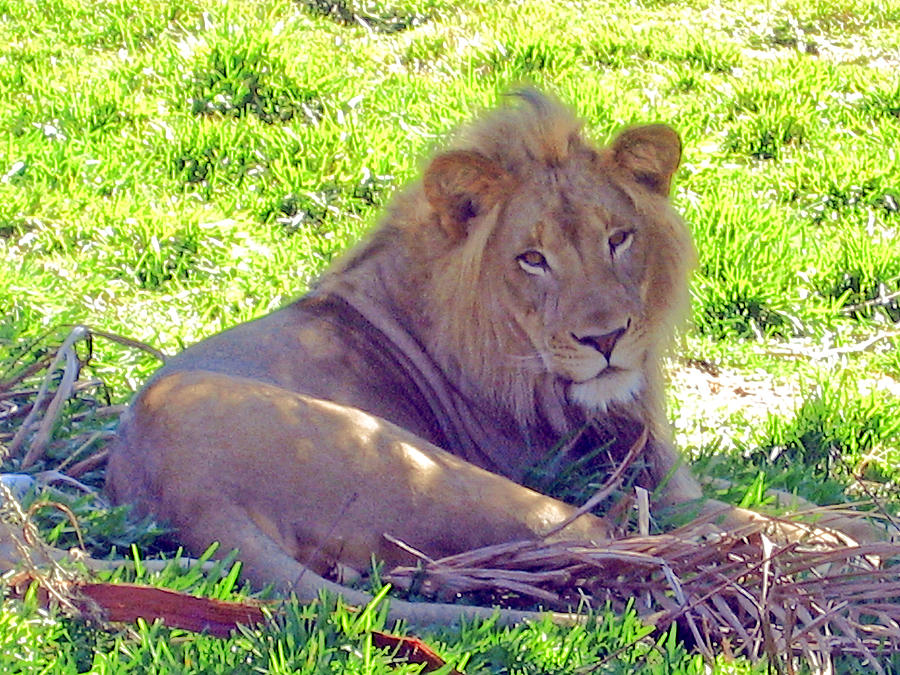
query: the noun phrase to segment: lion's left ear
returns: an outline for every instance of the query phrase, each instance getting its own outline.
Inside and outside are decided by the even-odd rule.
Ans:
[[[681,142],[677,133],[668,126],[661,124],[636,127],[622,132],[614,141],[611,147],[615,163],[633,176],[635,180],[656,192],[668,197],[672,177],[680,162],[681,156]]]
[[[495,162],[479,153],[471,151],[452,151],[435,157],[426,170],[423,181],[427,199],[439,217],[442,226],[449,235],[458,240],[465,236],[471,220],[489,210],[499,201],[509,188],[511,181],[510,175]]]

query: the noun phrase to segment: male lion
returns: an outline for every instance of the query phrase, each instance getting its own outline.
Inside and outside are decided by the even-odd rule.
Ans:
[[[688,275],[695,259],[689,233],[668,202],[669,185],[680,159],[680,138],[666,125],[641,126],[622,132],[608,148],[596,149],[581,135],[580,124],[561,104],[528,90],[517,107],[493,112],[430,162],[422,179],[397,196],[381,226],[318,281],[311,292],[279,311],[202,341],[171,360],[138,395],[123,423],[108,467],[108,490],[116,502],[128,502],[172,524],[180,541],[197,553],[218,540],[223,551],[237,549],[248,579],[312,599],[322,587],[340,591],[352,603],[369,599],[319,576],[337,568],[368,569],[372,555],[390,565],[411,562],[410,554],[383,538],[385,532],[434,558],[494,543],[540,537],[574,512],[572,507],[517,484],[566,437],[572,454],[607,444],[612,457],[621,457],[645,428],[649,432],[639,481],[651,489],[664,482],[662,501],[673,503],[701,498],[700,490],[672,447],[664,415],[659,358],[686,306]],[[586,514],[554,536],[602,541],[609,535],[606,521]],[[449,618],[434,605],[394,602],[394,614],[418,621]]]

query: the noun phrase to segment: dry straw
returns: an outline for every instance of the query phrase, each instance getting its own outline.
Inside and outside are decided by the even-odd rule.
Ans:
[[[687,630],[698,648],[709,656],[724,649],[756,660],[766,655],[772,664],[800,657],[817,669],[835,654],[852,654],[869,660],[874,671],[883,672],[876,656],[900,649],[900,568],[880,563],[900,555],[900,545],[886,542],[852,546],[811,534],[808,540],[777,547],[765,533],[772,524],[762,521],[729,532],[717,531],[708,517],[663,535],[623,538],[600,546],[587,542],[523,541],[488,547],[410,567],[395,569],[383,578],[399,587],[446,601],[461,595],[506,604],[537,603],[548,609],[564,611],[579,607],[624,609],[632,604],[649,624],[664,632],[675,622]]]

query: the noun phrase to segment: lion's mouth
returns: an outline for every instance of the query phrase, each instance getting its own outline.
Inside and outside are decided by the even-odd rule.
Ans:
[[[642,373],[638,370],[610,366],[598,373],[592,378],[582,381],[572,381],[567,388],[567,397],[570,402],[593,412],[601,412],[606,410],[611,403],[626,403],[635,399],[644,387],[645,383]]]
[[[568,384],[581,384],[615,377],[620,374],[628,372],[631,370],[617,366],[608,365],[598,371],[588,376],[568,374],[561,377]]]

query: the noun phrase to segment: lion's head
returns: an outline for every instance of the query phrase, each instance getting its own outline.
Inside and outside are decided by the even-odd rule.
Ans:
[[[687,301],[687,277],[695,259],[689,233],[668,202],[669,182],[680,161],[680,141],[676,133],[662,124],[624,130],[607,148],[596,149],[581,135],[580,125],[563,106],[530,90],[520,95],[524,105],[496,112],[465,132],[451,150],[435,157],[426,169],[422,186],[400,199],[389,220],[402,234],[413,265],[419,264],[423,285],[413,291],[425,300],[424,312],[428,319],[426,347],[468,392],[510,410],[522,424],[532,423],[536,413],[560,427],[567,407],[576,406],[589,414],[614,409],[631,410],[630,416],[657,417],[659,393],[659,355]]]

